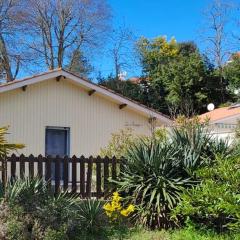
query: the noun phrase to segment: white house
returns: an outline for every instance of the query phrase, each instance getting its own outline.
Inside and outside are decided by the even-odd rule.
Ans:
[[[203,121],[207,119],[209,122],[210,128],[213,134],[218,137],[226,139],[227,138],[232,141],[234,140],[235,135],[235,131],[238,121],[240,121],[240,103],[229,107],[226,107],[218,108],[214,110],[201,115],[200,116],[200,120]]]
[[[95,155],[99,153],[100,148],[106,146],[112,134],[123,128],[132,128],[138,134],[149,135],[151,130],[150,123],[153,118],[157,126],[170,125],[172,120],[162,114],[118,94],[108,89],[91,82],[65,70],[59,69],[51,71],[20,80],[15,81],[0,85],[0,126],[10,125],[8,138],[10,142],[22,143],[27,146],[18,153],[38,155],[38,154],[47,155]]]

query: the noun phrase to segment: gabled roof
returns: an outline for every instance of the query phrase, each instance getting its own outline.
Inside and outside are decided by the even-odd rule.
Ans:
[[[203,120],[209,119],[211,123],[212,122],[218,121],[226,118],[235,116],[240,115],[240,107],[236,107],[232,106],[234,107],[226,107],[218,108],[214,110],[203,114],[199,116],[200,120],[201,121],[205,121]]]
[[[87,80],[73,73],[66,70],[60,69],[56,69],[29,77],[23,79],[17,80],[0,85],[0,93],[6,92],[12,90],[40,82],[54,78],[63,77],[85,88],[89,89],[89,91],[95,92],[106,97],[108,97],[117,102],[120,106],[127,107],[134,110],[139,112],[148,117],[155,118],[163,123],[163,124],[168,125],[172,123],[172,120],[167,116],[159,112],[149,108],[139,103],[121,95],[107,88],[94,83]]]

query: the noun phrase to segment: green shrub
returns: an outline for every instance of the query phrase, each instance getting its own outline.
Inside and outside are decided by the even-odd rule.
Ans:
[[[178,161],[175,161],[175,157],[177,153],[176,148],[175,150],[169,142],[169,144],[158,142],[147,142],[143,139],[129,149],[127,157],[128,161],[124,168],[121,179],[117,183],[120,192],[124,192],[132,203],[137,206],[138,210],[135,217],[143,224],[152,228],[159,227],[169,227],[170,222],[169,219],[169,213],[171,209],[175,207],[180,198],[179,196],[183,187],[190,184],[192,182],[187,178],[183,179],[179,170],[180,165]]]
[[[230,230],[234,230],[239,231],[240,227],[240,158],[238,157],[227,159],[217,158],[216,162],[212,168],[206,167],[198,171],[197,174],[201,180],[200,184],[191,189],[185,190],[181,197],[182,201],[178,205],[174,211],[173,216],[179,220],[181,219],[190,221],[200,228],[206,228],[213,229],[219,232]]]
[[[23,240],[27,239],[27,234],[26,227],[23,221],[19,220],[16,218],[12,216],[10,217],[12,218],[7,221],[7,238],[10,240],[14,240],[18,239],[19,240]]]
[[[129,146],[133,144],[135,138],[133,134],[133,130],[129,128],[125,129],[123,129],[116,133],[113,133],[111,138],[108,144],[105,148],[101,148],[100,151],[100,156],[103,157],[107,156],[110,158],[114,157],[114,156],[118,159],[119,159],[125,155],[129,147]]]
[[[30,237],[25,239],[33,239],[31,238],[42,240],[48,228],[52,237],[55,232],[57,236],[62,232],[63,226],[66,230],[65,237],[72,236],[74,232],[81,228],[78,211],[79,200],[74,196],[69,196],[68,193],[61,193],[56,196],[48,192],[47,185],[43,180],[35,179],[25,179],[21,180],[19,179],[7,185],[5,194],[4,203],[9,210],[9,218],[7,222],[12,220],[12,217],[17,219],[21,224],[25,226],[24,233]]]
[[[44,238],[43,240],[68,240],[69,238],[67,236],[66,229],[64,226],[58,230],[50,229],[52,228],[47,228],[47,229],[45,233]]]
[[[80,221],[82,227],[86,233],[96,233],[100,231],[107,222],[106,219],[103,209],[103,204],[102,202],[95,199],[93,200],[88,199],[86,200],[82,200],[79,205],[78,208],[78,217]]]
[[[231,150],[227,142],[217,140],[211,137],[206,130],[205,125],[190,123],[184,126],[179,126],[173,129],[171,133],[170,139],[163,141],[140,139],[130,146],[126,154],[127,163],[124,168],[122,175],[116,183],[119,191],[128,196],[127,200],[137,206],[138,210],[135,217],[143,224],[152,228],[169,228],[172,224],[169,214],[176,206],[181,198],[182,190],[198,183],[198,177],[195,172],[200,168],[204,166],[213,166],[216,159],[216,155],[227,156],[231,154]]]
[[[48,198],[49,194],[47,188],[47,184],[42,180],[37,178],[31,179],[28,178],[24,179],[19,179],[13,182],[9,182],[5,191],[5,195],[4,197],[6,202],[11,206],[19,205],[20,206],[24,208],[27,212],[34,211],[35,211],[36,207],[40,205],[44,205],[46,199]]]

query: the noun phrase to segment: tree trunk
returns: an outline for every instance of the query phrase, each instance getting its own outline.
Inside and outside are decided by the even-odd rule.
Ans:
[[[7,51],[5,42],[3,37],[0,33],[0,52],[3,64],[3,68],[6,73],[6,78],[7,82],[13,81],[14,80],[13,77],[11,69],[11,64],[8,56],[8,52]]]

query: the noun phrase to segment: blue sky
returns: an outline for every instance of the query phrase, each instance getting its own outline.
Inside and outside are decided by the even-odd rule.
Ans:
[[[169,38],[174,37],[179,41],[187,41],[192,40],[196,42],[201,46],[199,39],[200,32],[203,22],[203,12],[212,0],[173,0],[169,1],[161,0],[109,0],[108,2],[112,8],[113,14],[113,25],[116,26],[124,24],[135,32],[137,36],[144,36],[150,38],[162,35],[165,35]],[[114,69],[113,68],[108,58],[104,59],[101,59],[101,63],[97,64],[104,76]],[[137,75],[140,73],[138,69],[133,69],[128,75]]]
[[[160,35],[174,36],[180,41],[195,39],[198,30],[198,26],[201,24],[202,18],[202,14],[203,10],[207,7],[210,0],[173,0],[169,1],[161,0],[109,0],[109,2],[112,7],[113,11],[114,23],[117,24],[123,22],[123,21],[140,35],[143,35],[147,37],[153,37]]]

